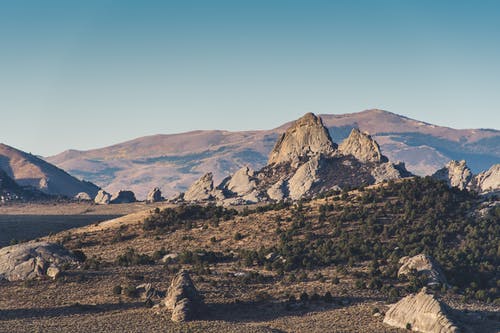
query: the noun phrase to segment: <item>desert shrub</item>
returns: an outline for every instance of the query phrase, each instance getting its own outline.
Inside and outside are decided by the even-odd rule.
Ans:
[[[122,289],[121,285],[117,285],[113,287],[113,294],[118,295],[120,295],[122,293]]]
[[[152,258],[145,254],[140,254],[136,252],[136,250],[132,248],[128,248],[125,253],[124,253],[120,255],[116,258],[116,264],[120,266],[124,266],[143,265],[152,264],[153,262]]]

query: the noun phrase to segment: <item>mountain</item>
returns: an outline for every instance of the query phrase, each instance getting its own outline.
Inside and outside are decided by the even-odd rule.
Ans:
[[[291,126],[291,122],[271,130],[234,132],[213,130],[209,131],[194,131],[180,134],[147,136],[108,147],[85,151],[70,150],[45,159],[50,162],[78,177],[89,180],[101,186],[111,193],[123,189],[133,190],[139,198],[145,198],[149,190],[159,186],[166,197],[178,192],[185,192],[189,185],[208,172],[213,172],[214,181],[218,182],[245,166],[257,170],[266,165],[269,155],[280,135]],[[354,127],[369,134],[379,143],[381,152],[392,161],[403,161],[410,172],[419,175],[430,175],[451,160],[467,160],[469,166],[473,172],[478,173],[500,162],[500,131],[491,129],[467,129],[459,130],[430,124],[381,110],[368,110],[363,112],[338,115],[326,114],[320,116],[333,142],[341,142],[348,137]]]
[[[62,195],[72,197],[81,192],[87,192],[91,197],[95,196],[99,188],[90,182],[82,181],[72,176],[66,172],[40,158],[11,147],[4,144],[0,144],[0,170],[4,171],[6,175],[22,187],[30,187],[47,194],[58,195]]]

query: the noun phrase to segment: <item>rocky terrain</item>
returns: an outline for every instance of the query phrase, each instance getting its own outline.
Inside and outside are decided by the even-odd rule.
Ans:
[[[92,183],[80,180],[40,158],[30,154],[26,153],[4,144],[0,144],[0,170],[4,172],[20,186],[33,188],[47,194],[54,195],[63,195],[71,198],[82,192],[86,193],[93,198],[96,195],[99,188]]]
[[[474,175],[467,165],[466,160],[460,161],[451,161],[446,164],[444,168],[438,170],[433,176],[434,178],[445,181],[449,186],[458,188],[462,190],[466,189],[470,191],[474,191],[481,194],[491,194],[500,192],[500,164],[494,164],[491,168],[476,175]]]
[[[138,199],[145,199],[149,190],[158,186],[167,198],[180,192],[185,192],[192,183],[208,172],[212,172],[216,184],[229,175],[246,166],[254,170],[262,168],[268,161],[268,156],[279,137],[292,123],[288,123],[274,129],[265,131],[232,132],[224,131],[199,131],[170,135],[157,135],[139,138],[112,146],[88,151],[70,150],[48,158],[48,161],[76,176],[91,181],[112,193],[126,188],[135,192]],[[353,128],[368,132],[379,143],[381,152],[393,162],[402,161],[410,172],[419,175],[431,175],[451,160],[466,160],[474,173],[482,172],[500,161],[500,134],[498,130],[481,129],[459,130],[434,125],[411,119],[382,110],[369,110],[358,113],[337,115],[330,114],[320,115],[334,142],[340,143],[349,136]]]

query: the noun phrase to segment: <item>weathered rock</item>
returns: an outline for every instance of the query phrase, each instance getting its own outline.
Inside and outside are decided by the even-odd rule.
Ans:
[[[445,181],[448,185],[452,187],[456,187],[462,190],[468,188],[470,184],[473,177],[471,170],[470,170],[467,165],[465,160],[459,161],[452,160],[443,168],[435,172],[432,177],[436,178],[436,179]]]
[[[153,287],[151,283],[144,283],[137,286],[136,287],[136,292],[139,297],[143,299],[151,299],[157,297],[159,297],[160,293]]]
[[[92,201],[92,199],[90,195],[88,193],[84,192],[80,192],[74,197],[76,200],[83,201]]]
[[[0,279],[5,279],[9,281],[28,280],[48,275],[53,278],[59,276],[61,264],[73,264],[77,262],[76,257],[69,251],[59,244],[44,242],[38,242],[36,243],[24,243],[6,247],[0,249]]]
[[[455,325],[450,317],[448,307],[443,303],[437,300],[434,296],[427,293],[427,289],[423,288],[418,294],[409,295],[390,307],[386,313],[383,323],[404,329],[410,326],[411,330],[426,333],[456,333],[460,332],[459,328]]]
[[[389,162],[385,162],[376,166],[372,169],[371,174],[375,180],[375,183],[379,183],[385,181],[398,179],[411,176],[411,174],[405,169],[404,163],[394,164]]]
[[[254,177],[254,171],[247,167],[243,167],[233,174],[228,182],[226,186],[227,190],[231,191],[231,192],[236,194],[242,196],[252,193],[256,188],[256,180]]]
[[[111,196],[109,204],[113,204],[132,203],[137,201],[134,192],[126,190],[121,190]]]
[[[177,260],[178,256],[178,254],[176,253],[170,253],[165,255],[164,255],[161,260],[162,263],[172,262]]]
[[[172,311],[172,320],[177,322],[195,319],[202,309],[203,304],[203,300],[193,283],[187,271],[183,270],[176,274],[169,287],[167,293],[164,303],[167,309]]]
[[[311,158],[308,162],[300,166],[292,177],[288,182],[289,197],[293,200],[297,200],[299,199],[308,193],[312,186],[317,180],[317,173],[319,165],[319,158],[320,157],[316,156]]]
[[[99,191],[94,199],[94,202],[98,204],[108,204],[110,203],[111,195],[105,191],[101,189]]]
[[[268,164],[277,164],[283,162],[290,162],[294,163],[304,156],[309,156],[321,153],[327,155],[333,154],[337,147],[333,142],[326,127],[323,124],[320,118],[311,113],[308,113],[300,118],[280,137],[270,154]]]
[[[482,193],[495,192],[500,191],[500,164],[495,164],[488,170],[480,173],[474,177],[472,189],[476,190],[477,192]]]
[[[426,277],[428,285],[447,284],[446,278],[440,266],[430,255],[420,254],[412,257],[403,257],[398,261],[402,265],[398,271],[398,277],[405,276],[411,276],[414,269],[418,275]]]
[[[354,128],[351,132],[348,138],[347,138],[339,145],[338,149],[342,154],[347,155],[351,155],[360,161],[364,163],[371,162],[386,162],[389,160],[384,156],[382,154],[380,148],[378,144],[369,134],[361,132],[358,128]]]
[[[214,188],[213,183],[213,174],[210,172],[204,175],[194,183],[191,186],[184,194],[184,200],[189,201],[202,201],[211,200],[213,197],[213,192]]]
[[[162,201],[163,199],[161,191],[158,187],[155,187],[148,193],[146,201],[148,203],[154,203]]]
[[[268,196],[271,200],[280,201],[284,200],[288,195],[288,192],[287,183],[282,179],[277,182],[267,189],[267,194]]]

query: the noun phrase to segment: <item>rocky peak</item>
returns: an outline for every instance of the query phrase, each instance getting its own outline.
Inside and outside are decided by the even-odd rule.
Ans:
[[[353,128],[348,138],[343,141],[339,146],[339,150],[342,154],[347,155],[351,155],[360,161],[364,163],[369,162],[387,162],[387,158],[382,155],[380,148],[378,144],[369,134],[362,132],[359,129]]]
[[[477,192],[482,193],[493,192],[500,191],[500,164],[494,164],[489,170],[479,173],[474,179],[474,188]]]
[[[190,188],[185,192],[184,196],[184,200],[189,201],[199,201],[210,200],[213,196],[214,185],[213,182],[213,174],[210,172],[203,175],[202,177],[192,184]]]
[[[439,170],[434,173],[433,177],[437,179],[446,181],[449,186],[456,187],[462,190],[467,188],[470,183],[472,179],[473,175],[471,171],[468,167],[465,160],[459,161],[451,160],[453,161],[448,162],[445,167]]]
[[[332,154],[337,149],[336,145],[332,140],[327,129],[323,124],[321,118],[311,113],[307,113],[302,117],[295,121],[293,125],[280,137],[269,156],[268,164],[277,164],[283,162],[293,162],[299,160],[300,157],[309,156],[322,153],[328,155]]]

